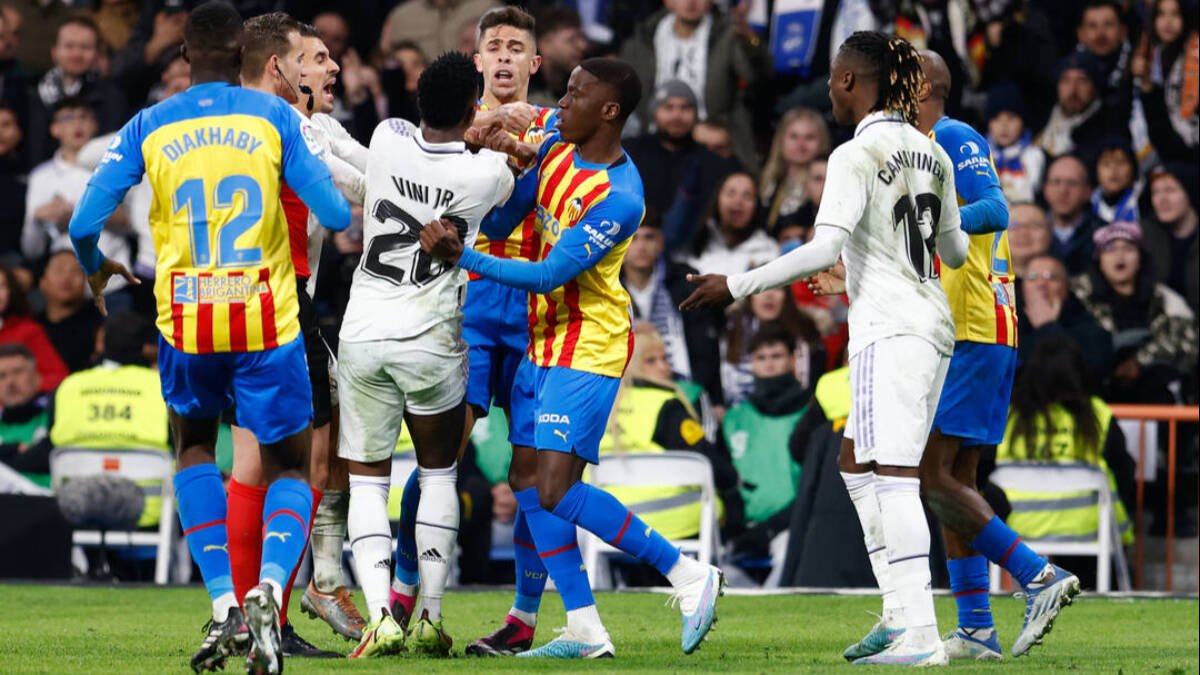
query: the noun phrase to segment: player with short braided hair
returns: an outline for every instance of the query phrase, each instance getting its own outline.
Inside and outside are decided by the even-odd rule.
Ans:
[[[877,86],[877,97],[871,112],[891,110],[901,112],[909,123],[916,125],[918,116],[919,89],[924,77],[922,72],[920,56],[915,48],[904,39],[870,31],[859,31],[852,34],[843,44],[838,52],[853,52],[877,69],[872,73],[864,71],[863,76],[875,76]]]

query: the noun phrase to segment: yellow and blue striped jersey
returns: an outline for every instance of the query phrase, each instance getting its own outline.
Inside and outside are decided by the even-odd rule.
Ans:
[[[967,261],[958,270],[940,266],[941,281],[954,319],[956,340],[1017,347],[1017,322],[1011,258],[1007,234],[1007,207],[986,140],[970,126],[944,116],[934,126],[930,135],[947,153],[954,164],[955,182],[961,213],[963,230],[970,234]],[[986,218],[997,221],[998,229],[975,222]]]
[[[134,116],[115,138],[88,186],[119,196],[146,174],[154,191],[149,222],[157,254],[155,290],[158,312],[157,327],[167,342],[185,353],[244,352],[268,349],[290,342],[299,334],[295,273],[290,255],[288,227],[280,201],[281,175],[298,194],[331,178],[316,143],[297,116],[280,98],[222,83],[200,84]]]

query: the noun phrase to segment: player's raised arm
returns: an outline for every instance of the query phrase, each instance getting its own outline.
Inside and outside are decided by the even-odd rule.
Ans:
[[[983,234],[1005,230],[1008,225],[1008,206],[990,156],[988,143],[980,134],[966,124],[952,123],[938,133],[938,143],[947,154],[951,163],[956,190],[966,203],[960,209],[962,230],[971,235]]]
[[[421,245],[425,251],[465,269],[504,284],[535,293],[546,293],[558,288],[600,262],[606,254],[631,236],[640,222],[643,207],[634,197],[618,194],[607,198],[588,211],[580,222],[568,229],[546,258],[537,263],[498,258],[469,249],[464,249],[451,228],[440,222],[431,223],[421,232]]]
[[[321,149],[302,135],[299,118],[280,100],[278,104],[280,112],[275,122],[280,132],[283,150],[282,167],[285,181],[316,216],[318,220],[324,227],[336,231],[344,230],[350,224],[351,214],[350,206],[335,184],[329,169],[321,159]]]

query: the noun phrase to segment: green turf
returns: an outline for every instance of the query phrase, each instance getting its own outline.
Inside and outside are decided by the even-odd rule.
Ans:
[[[202,640],[201,625],[209,609],[202,589],[114,588],[8,585],[0,587],[5,609],[0,618],[0,673],[186,673],[189,656]],[[569,665],[594,671],[623,670],[641,671],[822,672],[845,667],[839,652],[870,628],[878,601],[870,597],[792,596],[726,596],[719,605],[720,624],[699,652],[689,657],[680,653],[678,613],[664,606],[664,594],[600,594],[599,603],[617,649],[617,660]],[[1046,671],[1158,673],[1198,672],[1198,604],[1196,600],[1109,600],[1085,596],[1066,611],[1045,644],[1024,658],[984,667],[954,663],[955,671],[996,673]],[[287,672],[381,672],[417,668],[423,672],[516,670],[547,671],[568,667],[562,662],[460,658],[439,661],[404,656],[363,662],[288,660]],[[492,630],[511,600],[509,592],[453,593],[446,598],[447,629],[455,639],[457,654],[472,639]],[[999,597],[993,600],[1004,646],[1010,645],[1019,627],[1022,605],[1018,599]],[[345,652],[351,648],[322,625],[296,612],[294,619],[301,634],[320,646]],[[548,639],[564,619],[558,597],[552,594],[546,598],[539,643]],[[954,623],[953,602],[948,598],[938,598],[939,621],[944,629]],[[240,663],[231,663],[229,670],[240,673]]]

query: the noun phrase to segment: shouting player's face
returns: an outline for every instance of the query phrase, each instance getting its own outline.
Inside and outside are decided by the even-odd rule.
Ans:
[[[476,69],[483,74],[485,93],[489,93],[502,103],[524,100],[527,94],[530,75],[538,71],[542,58],[536,54],[533,37],[529,32],[512,26],[498,25],[487,29],[481,37],[475,57]]]
[[[570,77],[566,93],[558,102],[560,109],[558,129],[563,140],[570,143],[581,143],[593,136],[602,123],[616,118],[620,111],[620,105],[614,101],[612,88],[581,67],[576,67]]]
[[[314,100],[313,113],[331,113],[334,106],[334,95],[333,90],[340,68],[331,55],[329,49],[321,39],[316,37],[303,37],[302,41],[303,49],[303,72],[299,81],[311,89]],[[302,95],[301,104],[307,104],[307,95]]]

